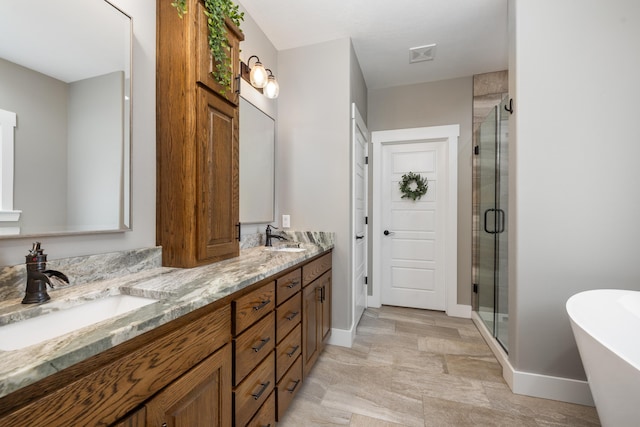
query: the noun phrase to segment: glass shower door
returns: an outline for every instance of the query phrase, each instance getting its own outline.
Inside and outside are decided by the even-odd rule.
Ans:
[[[508,327],[507,246],[507,170],[508,116],[504,108],[506,99],[498,106],[494,107],[479,128],[477,136],[478,150],[478,183],[477,192],[480,224],[476,240],[477,266],[477,309],[479,316],[504,349],[508,350]]]
[[[493,333],[495,322],[495,289],[494,284],[496,279],[495,258],[495,233],[491,230],[495,230],[496,180],[497,173],[496,162],[496,148],[497,116],[496,107],[494,107],[479,128],[478,142],[479,150],[479,199],[480,227],[478,239],[478,290],[478,313],[489,330]]]

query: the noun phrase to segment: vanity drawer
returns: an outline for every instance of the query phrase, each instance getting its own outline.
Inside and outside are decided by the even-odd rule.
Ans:
[[[301,353],[302,345],[302,340],[301,333],[302,327],[300,323],[294,330],[277,345],[276,350],[276,377],[278,382],[296,360]]]
[[[302,269],[303,287],[309,284],[318,277],[331,268],[332,264],[332,253],[330,252],[303,266]]]
[[[272,313],[247,330],[234,340],[234,358],[235,364],[233,385],[239,384],[248,373],[268,354],[275,348],[275,314]]]
[[[234,392],[234,402],[235,426],[244,426],[253,416],[257,410],[267,399],[271,393],[275,384],[274,369],[274,353],[272,353],[238,386]]]
[[[282,419],[287,409],[295,395],[302,385],[302,357],[298,357],[293,365],[278,384],[276,391],[277,393],[277,408],[278,420]]]
[[[247,424],[247,427],[261,427],[270,426],[275,427],[276,417],[276,393],[274,390],[269,397],[252,420]]]
[[[273,281],[233,301],[232,305],[234,322],[233,323],[233,333],[235,337],[247,328],[275,308],[275,281]]]
[[[301,289],[301,276],[302,274],[301,269],[297,269],[281,277],[276,280],[276,295],[277,305],[281,304]]]
[[[276,334],[277,342],[279,342],[293,330],[301,321],[302,316],[301,311],[302,302],[300,292],[292,297],[276,309]]]

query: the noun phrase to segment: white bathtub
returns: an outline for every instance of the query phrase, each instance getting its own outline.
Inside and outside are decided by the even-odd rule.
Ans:
[[[582,292],[573,296],[567,301],[566,308],[571,321],[571,325],[585,370],[600,420],[603,426],[640,426],[640,291],[602,289]]]

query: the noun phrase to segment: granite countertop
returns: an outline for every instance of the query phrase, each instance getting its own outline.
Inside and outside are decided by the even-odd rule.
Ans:
[[[11,351],[0,351],[0,398],[8,394],[126,341],[260,281],[328,250],[333,247],[332,238],[326,241],[299,244],[306,251],[298,252],[269,251],[262,246],[241,250],[239,257],[200,267],[188,269],[156,267],[112,279],[96,281],[49,292],[52,300],[43,305],[27,306],[20,304],[21,298],[0,303],[0,325],[62,309],[87,301],[111,295],[123,294],[158,299],[158,301],[119,316],[25,348]]]

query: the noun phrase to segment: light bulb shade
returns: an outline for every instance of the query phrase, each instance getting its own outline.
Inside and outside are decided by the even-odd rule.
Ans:
[[[261,62],[256,62],[251,69],[250,74],[250,81],[252,85],[257,88],[264,88],[267,83],[267,73],[264,67]]]
[[[279,91],[279,85],[274,75],[269,75],[268,78],[267,83],[263,90],[264,95],[268,98],[273,99],[278,97]]]

